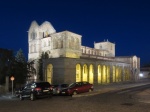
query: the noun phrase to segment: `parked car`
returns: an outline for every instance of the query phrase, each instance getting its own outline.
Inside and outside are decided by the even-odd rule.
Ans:
[[[28,84],[27,84],[22,90],[19,96],[20,100],[23,100],[25,98],[30,98],[31,101],[32,99],[32,101],[39,97],[47,96],[51,97],[53,92],[52,87],[49,82],[33,82]]]
[[[60,95],[63,88],[64,90],[66,88],[70,85],[68,84],[59,84],[51,86],[53,87],[53,94],[56,95]]]
[[[90,92],[94,90],[93,84],[91,84],[88,82],[82,81],[84,82],[77,82],[70,84],[67,88],[62,90],[61,93],[61,94],[74,95],[81,93],[88,92]]]
[[[20,94],[24,88],[25,87],[19,87],[21,88],[16,88],[15,91],[15,96],[18,97],[19,97]]]

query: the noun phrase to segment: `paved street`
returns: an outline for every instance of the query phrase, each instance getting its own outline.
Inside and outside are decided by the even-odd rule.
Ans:
[[[142,103],[137,101],[137,99],[131,98],[130,95],[126,94],[115,94],[108,93],[104,94],[100,94],[91,96],[83,97],[79,97],[61,96],[54,96],[51,98],[47,98],[39,99],[35,101],[26,100],[22,101],[18,101],[20,100],[15,98],[8,100],[1,100],[0,103],[0,112],[101,112],[99,111],[104,112],[149,112],[150,106],[150,104],[146,103]]]
[[[150,89],[147,89],[137,93],[132,92],[132,96],[130,92],[112,92],[116,89],[114,88],[119,89],[127,87],[129,87],[129,84],[120,84],[120,86],[110,85],[112,86],[105,86],[97,88],[94,92],[82,94],[76,96],[70,97],[72,96],[54,96],[51,98],[47,98],[39,99],[35,101],[31,101],[28,99],[20,102],[18,98],[13,98],[6,96],[5,95],[0,97],[0,112],[101,112],[149,112],[150,108],[150,103],[143,100],[143,98],[147,99],[150,95]],[[139,84],[141,85],[146,84],[141,82],[142,83],[130,84],[130,86],[135,86]],[[145,83],[150,83],[148,82],[147,82]],[[102,88],[101,89],[101,90],[98,89]],[[106,91],[111,91],[109,92]]]

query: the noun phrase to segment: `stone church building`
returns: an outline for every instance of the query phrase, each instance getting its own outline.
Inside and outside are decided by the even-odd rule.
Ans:
[[[43,60],[43,72],[44,76],[43,77],[44,81],[48,81],[52,84],[64,83],[68,83],[82,81],[87,81],[93,84],[105,84],[121,82],[130,81],[135,81],[139,79],[140,65],[140,58],[135,55],[133,56],[118,56],[120,57],[115,56],[115,44],[111,42],[107,41],[99,42],[94,42],[94,48],[82,45],[82,35],[81,35],[68,31],[57,32],[51,24],[51,23],[46,21],[40,25],[35,21],[33,21],[29,29],[28,34],[28,44],[29,48],[28,57],[28,61],[37,60],[34,66],[38,72],[38,60],[41,56],[42,52],[48,54],[48,59]],[[31,78],[38,81],[38,73]]]

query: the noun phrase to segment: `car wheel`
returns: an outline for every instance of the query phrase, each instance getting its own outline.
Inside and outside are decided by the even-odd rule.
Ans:
[[[75,91],[74,90],[73,95],[77,95],[77,91]]]
[[[21,102],[23,99],[24,99],[20,93],[19,98]]]
[[[30,100],[33,101],[35,100],[35,96],[32,92],[30,95]]]

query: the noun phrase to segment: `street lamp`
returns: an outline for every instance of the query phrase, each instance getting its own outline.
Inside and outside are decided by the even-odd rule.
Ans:
[[[12,76],[10,77],[12,78],[10,78],[12,82],[12,97],[13,95],[13,82],[15,78]]]
[[[143,77],[143,73],[141,73],[138,75],[142,78]]]

